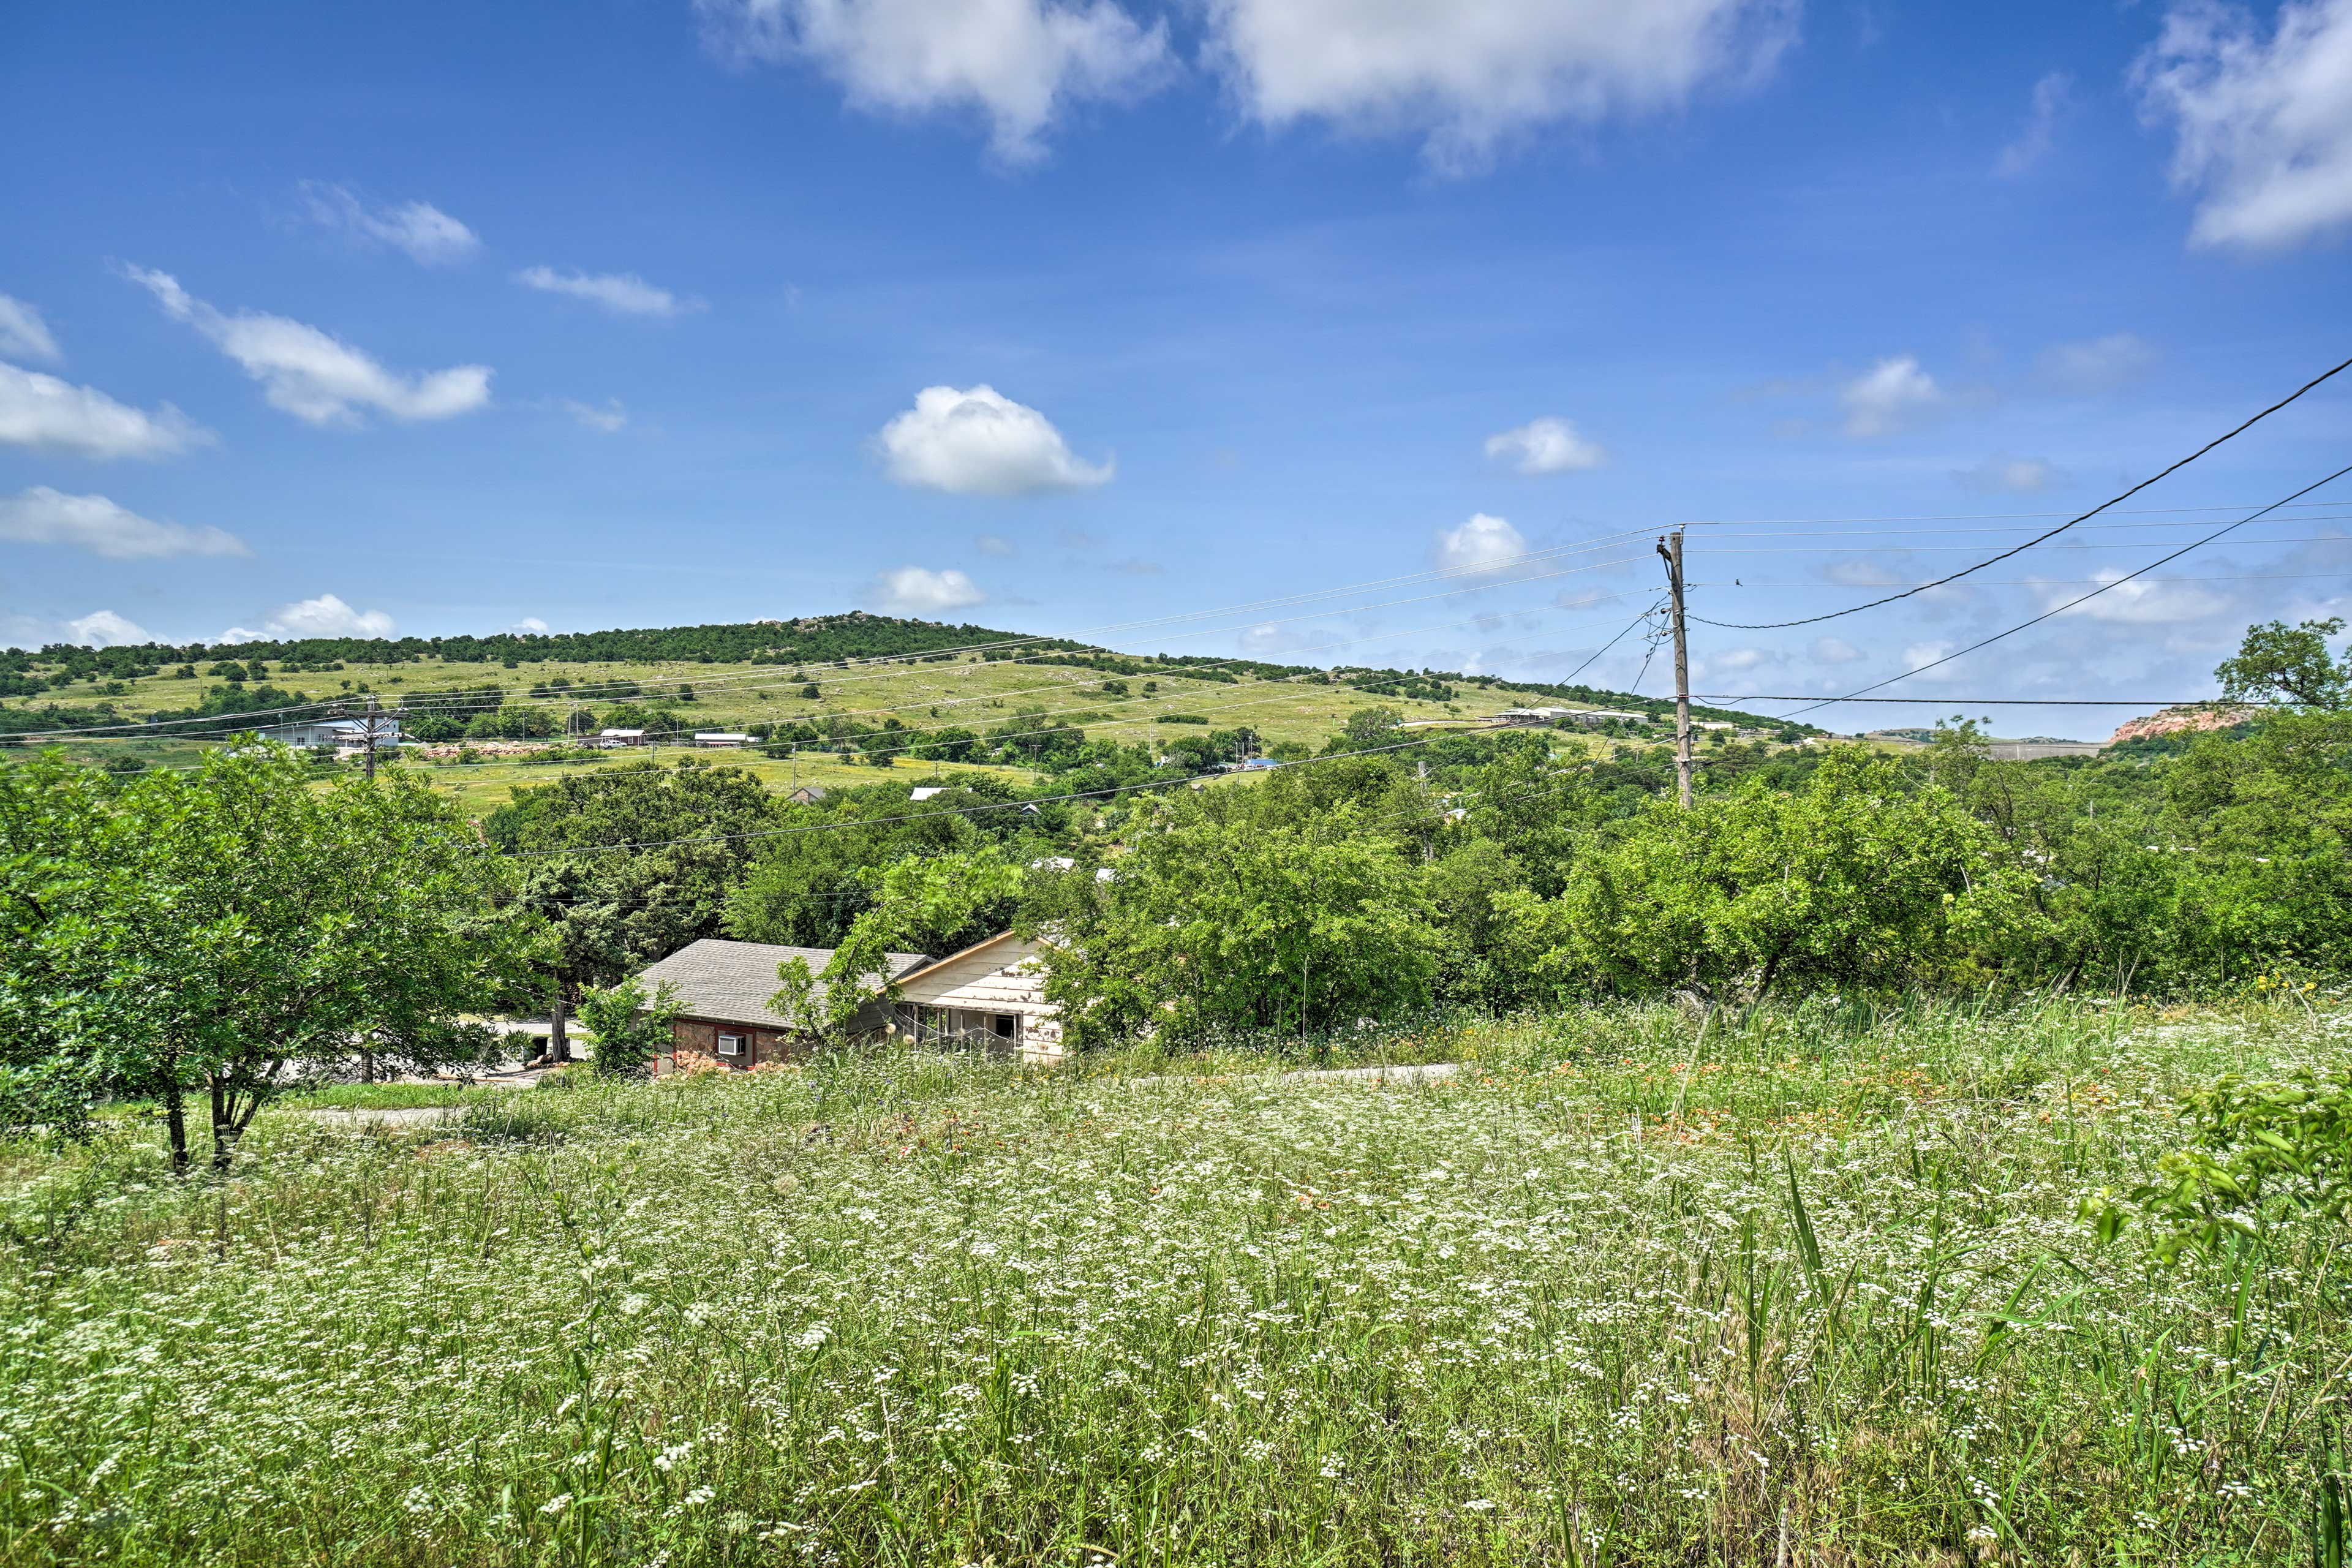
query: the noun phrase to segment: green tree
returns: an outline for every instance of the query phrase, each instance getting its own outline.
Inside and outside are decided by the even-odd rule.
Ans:
[[[823,970],[812,975],[806,961],[794,956],[779,965],[780,988],[770,1007],[812,1034],[842,1039],[859,1013],[873,1002],[895,1000],[898,993],[889,956],[894,953],[945,954],[1006,929],[1013,921],[1025,880],[1025,868],[992,846],[926,858],[909,858],[866,874],[873,901],[857,915]]]
[[[673,1026],[683,1007],[667,984],[650,997],[639,981],[632,977],[611,988],[583,990],[578,1005],[578,1016],[593,1035],[592,1058],[598,1073],[610,1076],[642,1075],[648,1062],[672,1044]]]
[[[1601,990],[1639,995],[1684,985],[1711,998],[1759,1000],[1778,990],[1883,990],[1972,974],[2030,917],[2025,876],[1991,832],[1940,785],[1914,791],[1893,763],[1841,753],[1824,762],[1802,792],[1781,796],[1756,784],[1683,808],[1660,802],[1579,858],[1559,899],[1545,900],[1528,893],[1501,895],[1521,956],[1534,973],[1567,992]]]
[[[544,1005],[552,988],[570,999],[584,985],[608,985],[702,937],[719,934],[729,898],[777,822],[774,802],[756,778],[735,767],[709,767],[690,758],[669,769],[649,761],[565,778],[543,786],[518,790],[511,804],[492,814],[483,829],[494,846],[512,855],[516,874],[510,913],[539,931],[539,973],[530,1005]]]
[[[193,1161],[188,1101],[205,1108],[212,1163],[223,1168],[255,1114],[284,1084],[289,1065],[346,1062],[364,1053],[418,1069],[478,1059],[484,1040],[458,1018],[483,1006],[512,973],[511,931],[484,916],[496,874],[467,822],[422,784],[393,773],[372,784],[352,777],[320,787],[300,758],[278,746],[247,743],[210,753],[194,773],[152,772],[90,803],[48,922],[74,950],[32,982],[53,989],[36,1005],[114,1090],[162,1101],[175,1171]]]
[[[1418,873],[1393,833],[1379,831],[1362,805],[1349,799],[1317,809],[1302,791],[1285,800],[1278,774],[1259,790],[1212,792],[1219,795],[1270,795],[1265,802],[1171,802],[1164,820],[1139,833],[1108,881],[1067,878],[1058,899],[1038,900],[1024,928],[1048,937],[1046,994],[1062,1008],[1066,1038],[1079,1048],[1153,1030],[1180,1042],[1224,1029],[1301,1035],[1366,1016],[1390,1016],[1428,1005],[1440,941]]]
[[[2219,665],[2215,672],[2225,700],[2235,701],[2267,701],[2282,700],[2306,709],[2330,710],[2342,710],[2352,696],[2352,659],[2340,662],[2329,654],[2327,639],[2343,632],[2345,623],[2339,618],[2305,621],[2292,628],[2278,620],[2248,628],[2237,655]]]

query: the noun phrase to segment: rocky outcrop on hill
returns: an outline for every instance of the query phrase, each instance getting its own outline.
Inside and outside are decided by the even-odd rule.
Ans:
[[[2214,703],[2171,707],[2144,717],[2131,720],[2117,728],[2107,743],[2112,746],[2133,741],[2185,731],[2227,729],[2249,721],[2256,714],[2256,709],[2240,705]]]

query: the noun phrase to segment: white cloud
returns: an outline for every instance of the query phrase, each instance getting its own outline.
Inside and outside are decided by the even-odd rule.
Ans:
[[[2130,331],[2118,331],[2095,338],[2053,344],[2038,356],[2035,368],[2038,378],[2055,390],[2080,395],[2110,392],[2142,379],[2153,370],[2160,355],[2152,344]]]
[[[232,626],[215,640],[224,643],[330,637],[383,638],[391,637],[396,625],[391,616],[380,611],[357,611],[338,596],[330,594],[282,605],[265,617],[258,631]]]
[[[1903,577],[1885,562],[1866,557],[1850,557],[1830,563],[1822,572],[1828,582],[1846,586],[1869,587],[1894,586],[1904,581]]]
[[[91,387],[75,385],[54,376],[0,363],[0,443],[94,458],[153,458],[177,453],[213,441],[213,436],[167,403],[151,414],[125,405]]]
[[[1437,563],[1443,570],[1480,574],[1507,571],[1528,552],[1527,541],[1517,529],[1503,518],[1477,512],[1456,528],[1439,533],[1436,547]]]
[[[550,631],[549,622],[536,616],[524,616],[509,627],[509,631],[518,635],[544,636]]]
[[[0,293],[0,355],[57,363],[62,357],[59,347],[37,310],[32,304]]]
[[[1956,470],[1953,478],[1964,488],[1979,491],[2025,494],[2039,493],[2064,481],[2064,476],[2044,459],[1996,455],[1969,469]]]
[[[610,398],[602,405],[593,405],[572,399],[560,400],[561,408],[581,425],[607,434],[617,433],[628,424],[628,414],[618,398]]]
[[[34,486],[13,497],[0,497],[0,542],[66,546],[113,560],[138,560],[185,555],[250,555],[248,548],[235,536],[213,526],[197,528],[144,518],[100,495],[68,495],[45,486]]]
[[[2266,39],[2250,10],[2212,0],[2183,0],[2170,8],[2158,38],[2132,68],[2144,117],[2153,124],[2169,121],[2177,136],[2170,173],[2176,187],[2196,194],[2191,244],[2269,249],[2291,245],[2352,224],[2352,0],[2289,0],[2277,10],[2274,28]]]
[[[992,557],[1010,557],[1016,554],[1016,549],[1013,542],[1000,536],[992,534],[983,534],[975,537],[974,546],[982,554]]]
[[[75,643],[95,647],[141,645],[153,642],[155,638],[145,629],[112,611],[102,609],[68,622],[67,626]]]
[[[1511,458],[1519,472],[1528,474],[1549,474],[1590,469],[1600,466],[1608,459],[1605,448],[1580,435],[1569,421],[1554,416],[1540,416],[1521,426],[1493,435],[1485,443],[1485,454],[1490,458]]]
[[[1775,651],[1749,647],[1737,647],[1706,657],[1697,661],[1706,674],[1738,674],[1751,672],[1769,665],[1785,663],[1785,655]]]
[[[887,424],[877,437],[891,479],[903,485],[953,493],[1011,496],[1097,487],[1112,479],[1115,463],[1088,464],[1074,455],[1056,428],[1039,412],[1004,397],[984,384],[965,391],[940,384],[921,389],[913,406]]]
[[[1870,371],[1845,384],[1839,396],[1845,414],[1845,433],[1859,439],[1894,434],[1939,411],[1946,400],[1944,392],[1911,354],[1883,358]]]
[[[1428,160],[1444,170],[1475,167],[1507,136],[1553,121],[1597,124],[1613,116],[1672,110],[1685,104],[1704,86],[1739,87],[1763,78],[1796,35],[1796,0],[1470,0],[1434,5],[1382,0],[1210,0],[1210,55],[1251,117],[1271,127],[1315,118],[1350,131],[1425,132]]]
[[[1173,69],[1163,23],[1144,27],[1110,0],[696,0],[711,44],[736,58],[767,61],[808,60],[842,85],[851,103],[870,111],[917,114],[941,110],[975,113],[988,122],[992,152],[1010,163],[1041,157],[1045,132],[1073,105],[1089,100],[1127,101],[1158,87]]]
[[[2028,119],[2016,138],[2003,148],[1995,163],[1995,174],[2011,178],[2026,172],[2043,160],[2053,147],[2058,121],[2071,106],[2074,79],[2066,71],[2052,71],[2037,80],[2032,93]]]
[[[1824,636],[1814,640],[1808,649],[1809,656],[1817,663],[1831,665],[1847,664],[1861,659],[1864,656],[1862,651],[1843,638],[1833,636]]]
[[[1270,621],[1249,627],[1236,639],[1240,650],[1246,655],[1267,657],[1302,649],[1315,643],[1315,635],[1304,629]]]
[[[192,325],[261,384],[268,403],[311,424],[357,425],[362,409],[373,409],[402,421],[436,420],[470,412],[488,405],[492,370],[483,365],[466,365],[408,376],[390,371],[363,353],[315,328],[287,318],[256,312],[225,313],[187,293],[173,276],[131,266],[125,274],[152,291],[169,316]]]
[[[1907,645],[1902,652],[1906,671],[1916,671],[1948,658],[1954,652],[1956,645],[1948,641],[1930,641]]]
[[[2205,584],[2167,579],[2119,581],[2126,575],[2120,569],[2105,569],[2093,574],[2094,585],[2117,584],[2063,613],[2067,616],[2078,616],[2108,624],[2147,626],[2171,625],[2204,620],[2231,607],[2231,601]],[[2090,591],[2076,584],[2049,584],[2040,589],[2048,608],[2069,602]]]
[[[429,266],[466,261],[480,248],[480,240],[467,225],[425,202],[413,201],[394,205],[368,204],[348,188],[332,183],[304,182],[299,188],[310,221],[370,247],[396,248],[420,264]]]
[[[636,274],[591,274],[576,270],[564,272],[541,265],[527,268],[515,274],[515,281],[534,289],[563,295],[591,302],[614,313],[667,319],[703,309],[703,302],[647,282]]]
[[[879,573],[869,585],[866,596],[868,605],[884,613],[907,616],[931,616],[984,603],[986,595],[966,574],[957,569],[935,571],[914,566],[906,566]]]

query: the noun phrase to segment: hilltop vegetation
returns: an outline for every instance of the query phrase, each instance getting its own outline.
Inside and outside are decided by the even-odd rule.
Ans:
[[[615,707],[658,723],[773,721],[780,709],[811,723],[884,709],[1056,689],[1104,692],[1122,681],[1170,681],[1171,693],[1271,683],[1318,685],[1357,700],[1384,700],[1415,716],[1492,712],[1520,702],[1547,700],[1612,707],[1656,718],[1671,705],[1576,686],[1550,686],[1431,671],[1288,666],[1245,658],[1118,653],[1063,639],[855,613],[790,621],[598,633],[383,639],[338,638],[95,648],[67,645],[0,652],[0,735],[211,718],[223,732],[239,717],[314,706],[316,711],[355,710],[371,693],[439,740],[493,718],[474,738],[545,739],[610,719]],[[1731,711],[1700,708],[1702,717],[1760,723]],[[950,690],[946,666],[971,667]],[[1285,730],[1278,713],[1264,728],[1279,740]],[[1315,737],[1336,726],[1318,715]]]

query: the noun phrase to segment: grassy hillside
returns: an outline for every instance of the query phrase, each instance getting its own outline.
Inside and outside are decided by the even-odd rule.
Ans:
[[[1121,653],[981,627],[892,619],[861,613],[797,621],[561,636],[437,639],[330,639],[212,647],[53,647],[0,653],[0,734],[50,735],[89,759],[123,766],[186,764],[199,751],[194,741],[284,720],[359,710],[369,698],[403,715],[409,733],[459,729],[486,711],[528,718],[544,740],[593,731],[615,719],[682,744],[691,731],[787,727],[986,731],[1013,720],[1156,750],[1181,738],[1249,729],[1263,750],[1319,746],[1361,708],[1385,705],[1409,723],[1477,722],[1508,708],[1539,702],[1624,708],[1622,732],[1650,731],[1669,705],[1581,687],[1550,687],[1424,671],[1307,668],[1252,660]],[[413,756],[478,810],[501,803],[515,785],[610,759],[546,764],[481,742],[468,762]],[[808,748],[792,761],[752,759],[754,770],[775,784],[874,782],[878,766]],[[936,764],[900,754],[896,771],[927,774]],[[1704,715],[1746,721],[1749,716],[1701,709]]]

